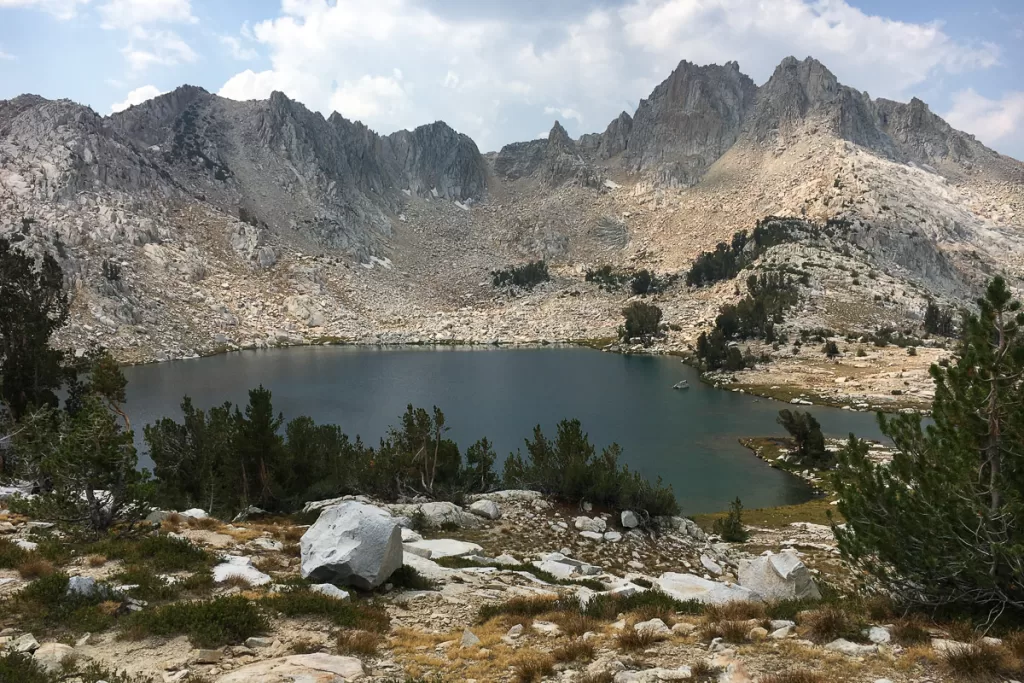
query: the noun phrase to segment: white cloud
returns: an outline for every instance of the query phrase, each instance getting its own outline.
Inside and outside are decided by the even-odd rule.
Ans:
[[[400,115],[406,95],[398,78],[365,75],[353,82],[347,81],[337,88],[331,96],[329,104],[330,108],[348,118],[363,121],[371,121],[383,116],[393,118]],[[400,77],[401,73],[395,74]]]
[[[256,50],[244,44],[241,39],[233,36],[226,35],[222,35],[218,37],[222,45],[226,46],[229,52],[234,59],[242,61],[249,61],[254,59],[258,56]]]
[[[111,112],[120,112],[132,106],[140,104],[164,93],[154,85],[144,85],[129,92],[124,101],[115,103],[111,105]]]
[[[953,126],[973,134],[988,146],[1001,145],[1008,152],[1024,160],[1024,91],[1007,92],[999,99],[988,99],[971,88],[954,94],[952,108],[944,117]]]
[[[560,116],[562,120],[575,120],[578,122],[582,122],[582,116],[579,112],[572,108],[562,108],[547,106],[544,110],[545,114],[550,115],[555,115]]]
[[[131,33],[131,40],[121,51],[125,56],[130,69],[133,73],[141,72],[154,65],[163,66],[173,66],[183,63],[190,63],[197,60],[198,56],[192,49],[179,35],[172,31],[162,30],[150,30],[140,27],[135,27]]]
[[[194,23],[198,21],[192,14],[190,0],[108,0],[98,8],[102,21],[101,26],[106,29],[123,29],[155,23]]]
[[[35,9],[46,12],[61,20],[67,20],[76,16],[77,9],[79,5],[87,4],[90,0],[0,0],[0,9],[9,8],[26,8]]]
[[[991,67],[1000,57],[996,46],[967,44],[952,39],[938,23],[907,23],[870,15],[841,0],[629,0],[622,8],[594,10],[571,18],[546,19],[526,12],[508,13],[501,20],[432,12],[419,0],[282,0],[280,16],[242,29],[265,48],[272,66],[263,72],[242,71],[225,82],[220,94],[237,99],[264,98],[275,88],[327,115],[335,108],[383,132],[440,118],[474,137],[485,151],[515,139],[528,139],[538,127],[549,125],[552,112],[573,123],[572,134],[582,133],[581,121],[598,131],[622,110],[631,111],[683,58],[699,63],[737,61],[758,82],[764,82],[784,56],[814,56],[826,64],[843,82],[876,95],[904,100],[941,75]]]

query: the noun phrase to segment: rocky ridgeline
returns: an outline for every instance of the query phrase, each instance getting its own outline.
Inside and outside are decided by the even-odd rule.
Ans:
[[[952,129],[917,100],[904,104],[875,99],[842,85],[820,62],[788,59],[758,88],[732,63],[720,67],[682,63],[632,114],[622,113],[602,132],[573,140],[557,122],[546,139],[514,144],[483,156],[471,141],[440,122],[383,137],[335,113],[326,119],[277,92],[267,101],[232,102],[189,85],[107,118],[72,102],[27,95],[0,103],[0,233],[34,252],[55,252],[74,296],[72,321],[61,342],[76,349],[102,343],[125,361],[164,360],[241,348],[344,341],[365,344],[434,343],[529,344],[613,338],[629,292],[604,292],[582,279],[587,267],[604,264],[682,274],[697,254],[768,215],[796,216],[840,226],[830,238],[779,245],[763,255],[760,266],[809,273],[789,326],[860,335],[878,327],[917,325],[928,297],[949,305],[968,303],[992,272],[1005,272],[1015,287],[1024,271],[1021,219],[1024,214],[1024,167]],[[654,350],[685,352],[743,286],[744,271],[736,281],[697,291],[677,284],[652,299],[676,327]],[[529,293],[514,295],[491,287],[490,271],[535,258],[547,259],[554,279]],[[798,384],[815,374],[805,359],[768,349],[782,372],[766,386]],[[902,389],[881,381],[867,398],[880,399]],[[915,373],[925,363],[908,359],[906,372]],[[904,372],[885,363],[872,373]]]
[[[842,571],[829,528],[800,522],[780,529],[755,529],[748,545],[725,544],[684,518],[663,518],[658,529],[645,529],[640,516],[630,511],[615,515],[562,508],[531,491],[501,491],[474,497],[466,509],[445,501],[384,505],[356,496],[308,504],[306,514],[320,512],[312,526],[296,528],[259,520],[260,510],[248,510],[247,520],[221,524],[198,509],[175,513],[154,510],[148,521],[219,556],[212,570],[214,596],[244,595],[255,601],[283,590],[301,576],[310,590],[341,602],[365,604],[366,591],[373,591],[391,623],[380,648],[357,656],[334,649],[335,626],[314,617],[274,619],[270,632],[216,649],[192,648],[184,638],[123,641],[113,632],[79,635],[67,643],[8,628],[0,636],[0,647],[29,654],[51,671],[69,657],[177,683],[198,676],[218,683],[357,680],[400,681],[411,671],[427,680],[517,680],[516,663],[529,656],[543,656],[577,640],[589,644],[593,653],[582,662],[563,661],[544,680],[577,681],[600,674],[620,683],[689,680],[709,666],[720,683],[751,682],[798,665],[838,677],[827,680],[946,681],[943,675],[897,664],[906,650],[896,641],[891,624],[866,625],[859,635],[812,642],[800,618],[739,620],[743,639],[717,637],[699,617],[662,611],[655,617],[618,614],[607,623],[586,619],[582,630],[557,617],[517,617],[517,623],[477,619],[481,609],[520,600],[574,598],[584,606],[604,595],[624,600],[652,591],[671,598],[757,614],[756,604],[785,600],[817,601],[819,566],[835,581]],[[122,563],[93,556],[69,560],[69,595],[99,595],[128,613],[156,608],[128,595],[133,588],[113,581]],[[51,524],[0,513],[0,537],[30,552],[60,536]],[[29,584],[13,571],[0,570],[0,595],[11,598]],[[392,574],[404,565],[427,583],[413,589],[392,585]],[[621,648],[623,630],[635,630],[647,644],[641,658]],[[932,646],[938,652],[964,646],[935,631]],[[189,580],[179,573],[157,577],[166,583]]]

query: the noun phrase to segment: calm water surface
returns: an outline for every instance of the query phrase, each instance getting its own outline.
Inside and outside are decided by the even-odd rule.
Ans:
[[[501,457],[520,448],[538,423],[552,436],[559,419],[578,417],[598,448],[614,441],[624,447],[622,462],[650,478],[659,477],[672,486],[685,514],[722,510],[738,494],[749,508],[804,502],[811,490],[797,479],[766,466],[736,441],[744,436],[785,434],[775,421],[782,403],[702,386],[696,371],[671,357],[622,356],[583,349],[438,349],[416,348],[302,347],[289,349],[241,352],[205,358],[126,368],[129,412],[141,438],[141,426],[166,415],[180,419],[180,401],[187,394],[202,409],[228,401],[245,405],[248,389],[261,384],[273,391],[274,407],[288,419],[301,415],[340,425],[348,435],[360,434],[364,441],[374,445],[410,403],[419,407],[439,406],[445,414],[452,438],[464,448],[485,435]],[[862,437],[881,439],[873,414],[809,406],[829,436],[844,437],[851,431]],[[682,378],[692,386],[683,392],[671,389]],[[152,466],[142,448],[143,466]]]

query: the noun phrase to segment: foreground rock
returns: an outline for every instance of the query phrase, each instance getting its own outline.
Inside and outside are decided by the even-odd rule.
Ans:
[[[739,581],[742,586],[757,593],[767,600],[798,600],[807,599],[816,600],[821,599],[821,594],[809,570],[794,553],[785,552],[741,561],[739,565]]]
[[[217,679],[217,683],[338,683],[360,679],[365,675],[362,663],[357,658],[322,654],[297,655],[264,661],[242,667]]]
[[[377,588],[395,571],[402,566],[403,553],[400,528],[396,522],[385,510],[354,501],[347,501],[323,511],[317,521],[301,538],[301,577],[320,582],[340,582],[367,590]]]
[[[708,604],[722,604],[735,601],[761,601],[761,596],[753,591],[740,585],[723,583],[712,581],[690,574],[685,574],[673,572],[665,572],[655,582],[658,588],[670,596],[681,601],[695,600]]]

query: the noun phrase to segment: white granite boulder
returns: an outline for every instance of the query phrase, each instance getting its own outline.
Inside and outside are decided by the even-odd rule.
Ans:
[[[356,680],[366,675],[363,666],[358,658],[318,653],[314,654],[296,655],[262,661],[241,667],[216,679],[216,683],[297,683],[336,683]]]
[[[640,520],[636,513],[630,510],[625,510],[621,512],[620,518],[622,526],[627,529],[635,528],[640,525]]]
[[[738,577],[740,585],[761,595],[765,600],[784,600],[821,599],[821,594],[809,570],[794,553],[784,552],[741,561],[739,565]]]
[[[695,575],[672,572],[666,572],[655,581],[656,587],[671,597],[682,601],[695,600],[708,604],[722,604],[735,601],[758,601],[762,599],[760,595],[750,589],[737,585],[708,580]]]
[[[600,518],[592,518],[584,516],[575,517],[574,524],[575,528],[580,531],[585,531],[602,534],[606,531],[607,525],[604,519]]]
[[[271,577],[255,568],[250,557],[232,557],[213,567],[213,578],[216,583],[222,583],[234,579],[242,580],[253,586],[262,586],[271,582]]]
[[[474,501],[469,507],[470,512],[486,519],[493,520],[498,520],[501,516],[501,512],[499,506],[494,501],[485,499]]]
[[[436,560],[445,557],[458,557],[482,553],[483,548],[477,544],[451,539],[426,539],[404,544],[405,551]],[[424,555],[418,551],[428,551],[430,554]]]
[[[400,527],[388,512],[377,507],[354,501],[346,501],[334,507],[327,508],[301,538],[301,576],[315,581],[326,582],[339,582],[368,590],[378,587],[396,570],[402,566],[403,551]]]

